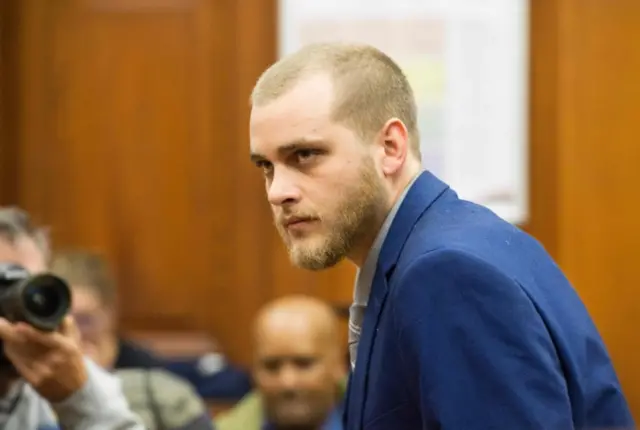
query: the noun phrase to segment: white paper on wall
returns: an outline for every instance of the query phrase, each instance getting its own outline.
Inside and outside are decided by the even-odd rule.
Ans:
[[[325,41],[344,41],[369,43],[381,49],[397,61],[406,73],[413,87],[418,103],[422,153],[425,167],[450,184],[463,198],[485,205],[510,222],[521,223],[527,220],[528,186],[528,111],[528,0],[279,0],[279,55],[286,55],[309,43]]]

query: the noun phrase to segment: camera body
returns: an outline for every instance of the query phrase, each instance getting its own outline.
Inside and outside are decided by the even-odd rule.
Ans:
[[[24,322],[41,331],[55,331],[69,311],[71,306],[71,292],[67,283],[57,276],[47,273],[31,275],[24,267],[12,263],[0,262],[0,317],[12,322]],[[2,345],[0,340],[0,367],[5,368],[9,363],[4,354]]]

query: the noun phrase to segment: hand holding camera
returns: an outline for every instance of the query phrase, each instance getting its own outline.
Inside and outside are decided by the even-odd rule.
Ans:
[[[63,280],[50,274],[29,275],[22,267],[10,264],[0,263],[0,338],[3,345],[5,360],[0,361],[2,366],[12,365],[19,374],[43,397],[51,402],[60,402],[72,395],[83,387],[88,378],[83,355],[79,346],[77,329],[71,317],[67,315],[71,301],[70,289]]]

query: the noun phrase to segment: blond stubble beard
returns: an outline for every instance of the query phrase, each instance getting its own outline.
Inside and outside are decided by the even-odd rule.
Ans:
[[[360,167],[360,174],[356,183],[341,191],[339,205],[335,208],[334,218],[329,226],[331,230],[322,240],[320,244],[305,244],[303,239],[297,244],[291,240],[285,228],[277,223],[276,226],[288,249],[289,256],[293,264],[304,269],[316,271],[333,267],[345,258],[353,248],[367,238],[375,236],[377,226],[381,221],[384,212],[385,198],[385,191],[375,171],[373,162],[370,157],[365,157]]]

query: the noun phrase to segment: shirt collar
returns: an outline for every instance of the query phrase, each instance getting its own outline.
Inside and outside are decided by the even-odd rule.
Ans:
[[[421,175],[418,173],[407,185],[386,217],[381,227],[362,267],[358,268],[356,276],[356,284],[354,290],[354,302],[359,305],[366,306],[377,264],[380,252],[392,223],[409,191],[417,179]]]

